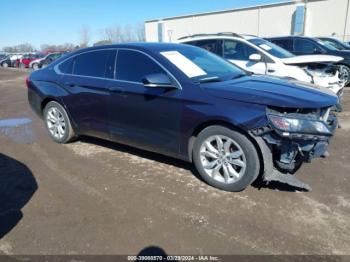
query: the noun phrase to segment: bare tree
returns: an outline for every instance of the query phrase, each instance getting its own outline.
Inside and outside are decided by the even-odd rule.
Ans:
[[[19,44],[19,45],[3,47],[3,51],[10,53],[25,52],[34,52],[35,50],[35,49],[31,44],[27,43],[22,43],[24,44]]]
[[[141,42],[145,41],[145,28],[143,23],[138,23],[140,24],[135,25],[135,37],[136,37],[135,41],[137,41]]]
[[[87,47],[90,41],[90,29],[87,25],[83,25],[80,29],[79,31],[80,41],[80,47],[83,48]]]
[[[132,25],[124,25],[126,26],[115,25],[107,27],[101,30],[101,40],[95,43],[94,45],[104,44],[115,43],[125,42],[144,41],[145,39],[144,25],[141,22],[140,24]]]
[[[100,40],[96,42],[92,45],[94,46],[107,45],[113,43],[109,40]]]
[[[135,41],[134,32],[133,27],[130,25],[125,25],[123,30],[122,37],[122,42],[130,42]]]
[[[122,41],[122,29],[119,25],[115,25],[113,26],[107,27],[103,30],[104,40],[110,41],[112,43],[117,43]]]
[[[41,51],[45,53],[56,52],[65,52],[74,50],[75,48],[74,44],[70,43],[63,43],[65,44],[58,45],[54,45],[42,44],[41,47]]]

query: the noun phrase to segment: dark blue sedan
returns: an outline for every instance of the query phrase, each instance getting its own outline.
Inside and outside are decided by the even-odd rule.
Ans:
[[[80,135],[95,136],[193,162],[202,178],[211,185],[224,190],[239,191],[247,187],[260,175],[267,181],[275,180],[308,189],[308,186],[296,179],[293,175],[303,162],[325,154],[330,139],[337,125],[336,117],[332,109],[338,102],[338,98],[330,93],[312,86],[282,79],[248,75],[244,71],[215,55],[202,49],[188,45],[151,43],[137,43],[95,47],[76,51],[57,60],[44,69],[33,72],[27,80],[29,103],[36,113],[43,118],[49,133],[53,140],[59,143],[66,143],[74,140]]]

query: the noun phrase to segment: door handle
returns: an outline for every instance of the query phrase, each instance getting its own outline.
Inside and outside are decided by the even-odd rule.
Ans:
[[[66,86],[73,87],[76,85],[74,83],[70,82],[66,82],[64,83]]]
[[[123,90],[120,88],[112,88],[111,91],[112,93],[116,93],[119,94],[123,93]]]
[[[113,87],[115,88],[110,88],[110,92],[115,95],[119,96],[123,98],[126,98],[127,96],[127,95],[123,89],[121,88],[117,88]]]
[[[268,73],[274,73],[276,71],[273,69],[268,69]]]

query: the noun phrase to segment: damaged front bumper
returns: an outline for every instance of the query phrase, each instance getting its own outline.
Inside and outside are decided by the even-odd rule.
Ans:
[[[312,78],[312,83],[318,86],[327,88],[330,90],[339,97],[343,96],[343,92],[345,84],[340,78],[340,74],[338,66],[331,64],[319,64],[318,66],[316,65],[312,65],[305,67],[304,68],[305,72]]]
[[[304,162],[310,162],[313,158],[325,156],[327,152],[328,145],[331,137],[337,128],[338,124],[336,115],[329,108],[319,112],[307,113],[306,119],[317,119],[325,124],[328,132],[312,133],[308,130],[308,132],[288,132],[276,128],[273,124],[260,128],[255,129],[250,132],[253,137],[256,141],[261,149],[264,167],[263,180],[268,183],[271,181],[276,181],[288,184],[295,187],[309,191],[312,190],[310,186],[298,180],[294,175]],[[299,115],[305,119],[305,114],[291,113],[293,114],[283,114],[286,115],[296,117]],[[273,110],[268,110],[268,113],[277,113]]]

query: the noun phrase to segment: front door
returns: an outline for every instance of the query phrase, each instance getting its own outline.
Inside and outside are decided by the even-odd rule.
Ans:
[[[267,65],[266,61],[251,61],[249,58],[250,55],[255,54],[259,54],[263,57],[264,55],[256,49],[246,43],[236,40],[224,40],[223,54],[224,58],[229,60],[232,63],[246,70],[255,74],[264,74],[268,73],[266,66]]]
[[[149,149],[155,148],[155,151],[173,154],[177,154],[179,150],[179,136],[182,107],[181,99],[183,92],[179,89],[170,89],[155,87],[146,87],[142,84],[142,80],[146,75],[158,73],[168,74],[156,61],[146,54],[139,51],[127,49],[119,49],[117,54],[116,71],[116,80],[109,85],[110,93],[110,107],[109,112],[111,120],[111,135],[113,139],[119,141],[139,147]]]

